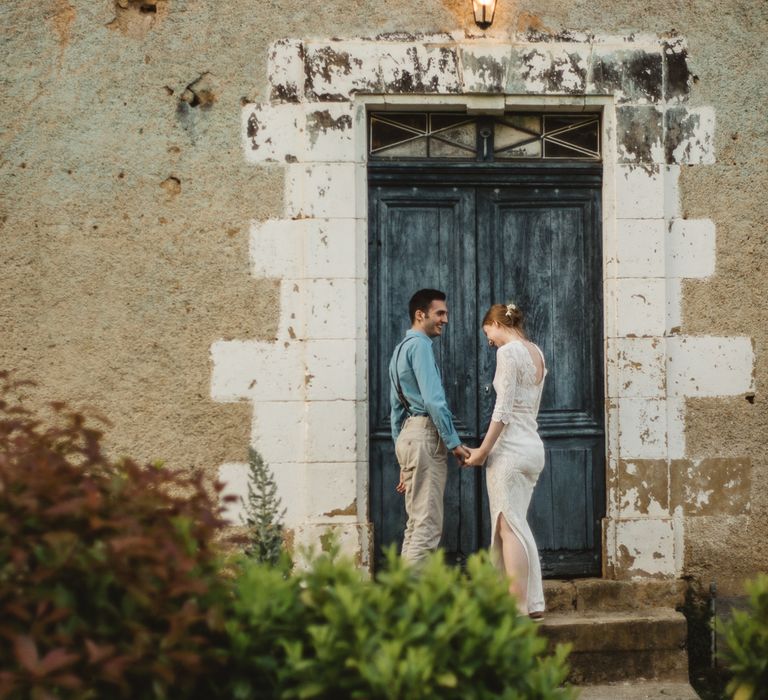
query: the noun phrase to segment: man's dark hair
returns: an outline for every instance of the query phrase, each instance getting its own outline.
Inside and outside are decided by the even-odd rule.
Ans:
[[[416,311],[422,310],[426,315],[433,300],[446,301],[446,294],[441,291],[433,289],[421,289],[412,296],[409,302],[409,314],[411,323],[414,323]]]

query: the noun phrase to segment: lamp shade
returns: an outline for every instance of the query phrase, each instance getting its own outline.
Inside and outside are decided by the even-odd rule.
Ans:
[[[496,0],[472,0],[474,17],[476,23],[480,28],[485,29],[492,25],[496,6]]]

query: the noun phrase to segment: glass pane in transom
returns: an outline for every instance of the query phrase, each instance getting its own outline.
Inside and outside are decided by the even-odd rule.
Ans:
[[[408,158],[427,157],[427,136],[417,137],[409,141],[392,146],[380,149],[375,152],[375,157],[390,158],[401,157]]]
[[[454,158],[475,159],[475,148],[462,147],[458,145],[444,141],[436,137],[430,138],[430,156],[440,158]]]
[[[516,146],[495,152],[495,160],[504,160],[520,158],[541,158],[542,154],[542,143],[540,139],[525,144]]]

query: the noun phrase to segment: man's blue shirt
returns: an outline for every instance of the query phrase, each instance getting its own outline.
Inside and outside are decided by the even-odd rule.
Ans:
[[[452,449],[462,444],[453,424],[453,417],[448,407],[439,369],[434,356],[431,339],[421,331],[409,330],[404,339],[395,349],[389,366],[391,417],[392,440],[397,441],[402,425],[408,414],[398,397],[395,380],[396,372],[399,377],[402,390],[409,404],[412,415],[429,415],[436,427],[440,436],[448,449]]]

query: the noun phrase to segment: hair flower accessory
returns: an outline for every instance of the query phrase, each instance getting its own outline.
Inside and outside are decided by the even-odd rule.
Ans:
[[[508,303],[506,306],[506,311],[505,316],[509,317],[510,318],[512,317],[512,313],[517,310],[517,306],[513,303]]]

